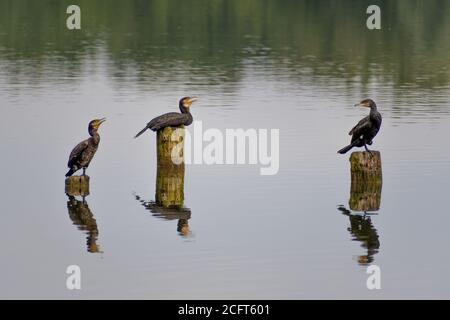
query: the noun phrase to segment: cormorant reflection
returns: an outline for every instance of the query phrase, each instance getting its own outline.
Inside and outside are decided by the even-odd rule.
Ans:
[[[153,201],[147,201],[143,200],[140,196],[135,194],[136,200],[140,202],[145,208],[151,212],[154,217],[160,218],[166,220],[178,220],[177,226],[177,230],[180,236],[186,238],[190,236],[191,234],[189,227],[188,221],[191,217],[191,212],[190,208],[173,206],[174,207],[164,207],[160,205]]]
[[[97,242],[99,232],[98,230],[97,223],[84,197],[80,201],[74,196],[68,195],[67,207],[70,219],[71,219],[74,225],[76,225],[79,230],[81,230],[87,234],[86,242],[87,246],[87,251],[93,253],[100,252]]]
[[[352,236],[354,241],[360,241],[362,247],[367,249],[367,254],[358,256],[358,263],[361,265],[368,265],[374,261],[374,256],[379,250],[380,246],[379,237],[376,229],[373,225],[370,215],[364,213],[363,215],[355,214],[351,211],[347,209],[343,206],[339,206],[338,209],[341,213],[349,217],[350,222],[350,226],[348,230]]]
[[[374,260],[373,256],[378,252],[380,246],[379,237],[377,231],[373,225],[369,212],[376,212],[380,209],[382,188],[382,177],[381,154],[378,150],[370,152],[353,152],[350,157],[350,165],[351,181],[349,205],[349,210],[342,205],[337,208],[341,213],[349,217],[350,223],[348,230],[356,241],[360,241],[363,247],[367,249],[367,254],[358,257],[359,264],[364,265],[371,264]]]

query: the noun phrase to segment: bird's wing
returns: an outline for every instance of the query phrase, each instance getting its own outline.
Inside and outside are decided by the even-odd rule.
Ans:
[[[349,135],[352,135],[358,137],[367,130],[370,129],[371,125],[369,115],[358,122],[358,124],[354,127],[353,127],[349,133]]]
[[[68,163],[68,167],[71,167],[75,160],[77,160],[82,153],[88,146],[88,140],[90,139],[86,139],[75,146],[73,150],[72,150],[70,154]]]
[[[184,114],[173,112],[169,113],[167,113],[157,117],[153,119],[148,123],[147,127],[153,130],[157,130],[163,127],[172,126],[178,126],[183,123],[185,116]]]

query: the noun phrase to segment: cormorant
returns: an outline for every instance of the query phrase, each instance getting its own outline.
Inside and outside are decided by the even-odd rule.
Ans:
[[[107,119],[104,118],[100,119],[96,119],[89,122],[88,131],[91,137],[79,143],[71,152],[69,157],[68,166],[70,170],[66,173],[66,177],[70,176],[80,169],[83,169],[83,175],[85,175],[86,168],[88,167],[98,148],[100,140],[100,136],[97,131],[100,126]]]
[[[354,106],[359,106],[366,107],[370,108],[370,112],[368,116],[359,121],[357,125],[349,132],[349,135],[352,135],[351,144],[345,147],[337,152],[343,155],[354,147],[365,147],[366,151],[371,152],[367,147],[367,145],[372,145],[373,139],[377,134],[381,126],[382,120],[381,114],[377,111],[377,107],[374,101],[370,99],[366,99],[357,104]]]
[[[198,98],[194,97],[183,97],[179,102],[179,108],[181,113],[173,112],[167,113],[157,117],[150,121],[135,137],[136,138],[142,134],[148,129],[150,129],[153,131],[157,131],[170,126],[176,127],[181,125],[188,126],[193,122],[193,118],[190,112],[190,108],[192,104]]]

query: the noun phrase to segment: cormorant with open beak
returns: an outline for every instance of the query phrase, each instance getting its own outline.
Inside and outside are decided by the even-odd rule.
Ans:
[[[179,101],[179,105],[180,113],[174,112],[167,113],[157,117],[150,121],[135,137],[136,138],[142,134],[148,129],[150,129],[153,131],[157,131],[162,129],[166,127],[177,127],[182,125],[187,126],[193,122],[193,118],[190,112],[190,108],[193,102],[198,99],[195,97],[184,97]]]
[[[80,169],[83,169],[83,175],[85,175],[86,168],[88,167],[96,152],[100,141],[100,135],[98,134],[98,130],[101,124],[107,120],[103,118],[101,119],[97,119],[90,121],[88,128],[90,138],[87,139],[79,143],[71,152],[69,157],[68,166],[70,170],[66,173],[66,177],[70,176]]]
[[[366,151],[371,152],[366,146],[372,144],[374,138],[377,134],[380,129],[382,121],[382,115],[378,112],[377,107],[374,101],[370,99],[366,99],[355,105],[358,106],[370,108],[370,112],[368,116],[359,121],[357,125],[349,132],[349,135],[352,135],[351,144],[345,147],[337,152],[343,155],[354,147],[365,147]]]

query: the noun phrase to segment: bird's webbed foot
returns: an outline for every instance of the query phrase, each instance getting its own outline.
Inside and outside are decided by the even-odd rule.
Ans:
[[[371,157],[373,157],[373,155],[372,151],[368,149],[367,144],[364,145],[366,151],[370,154]]]

